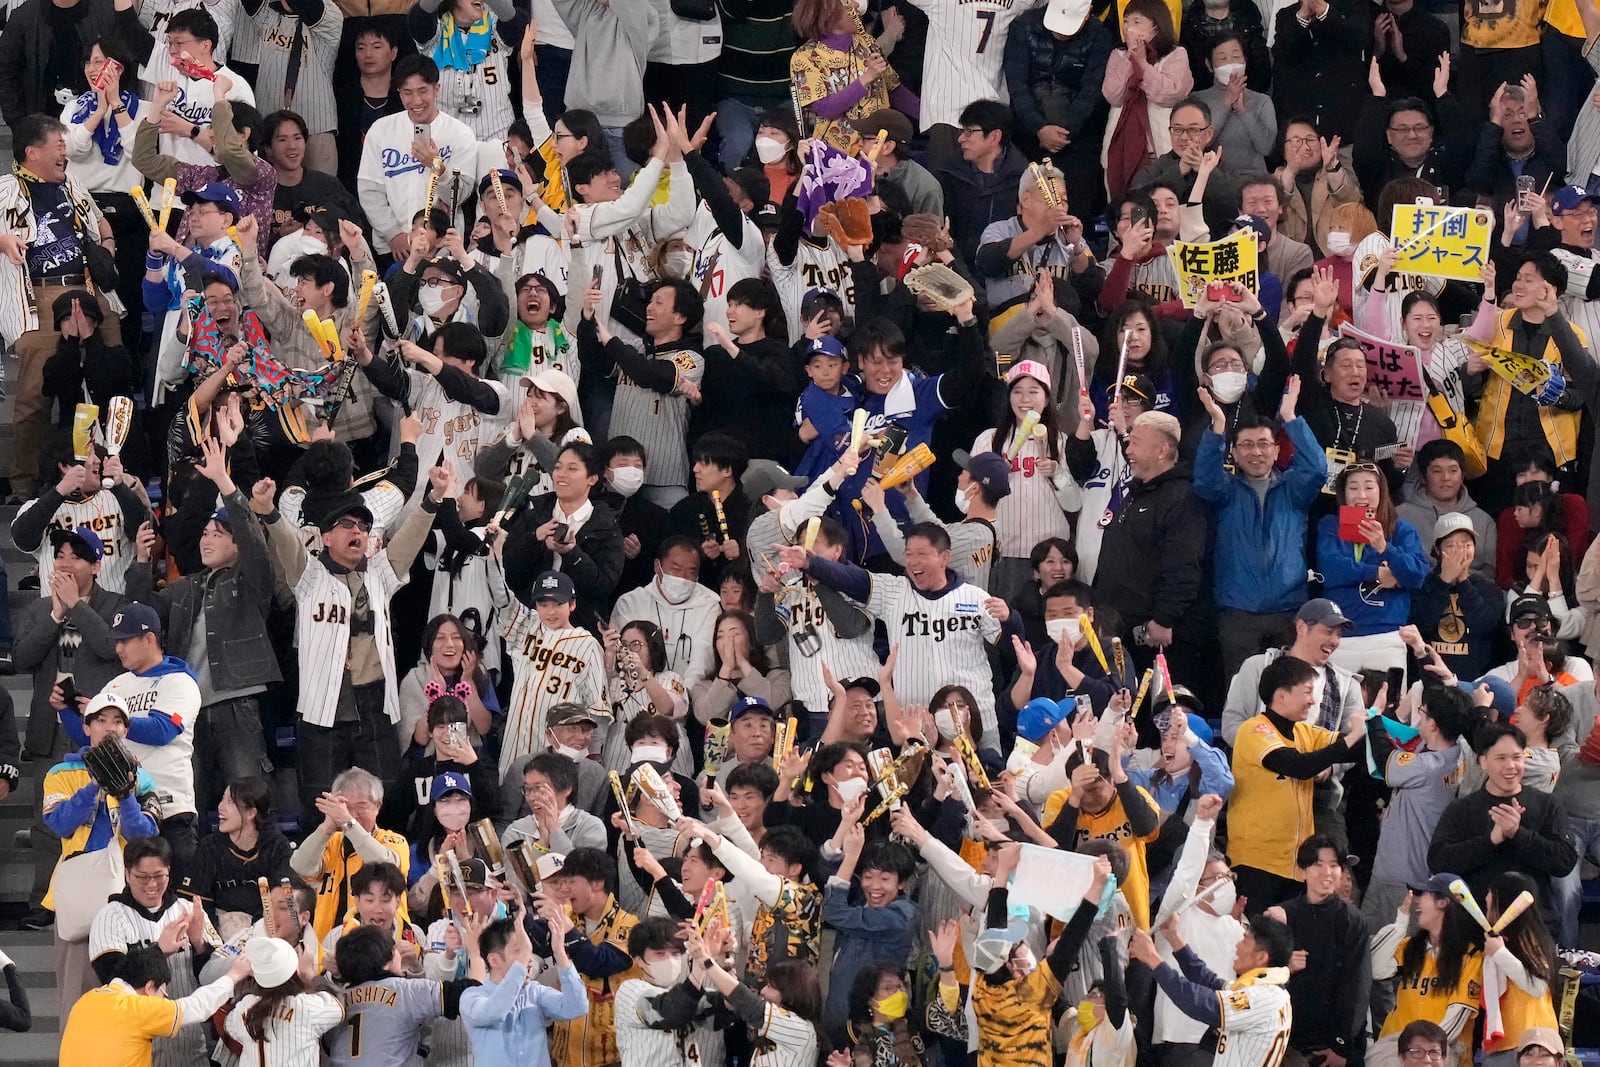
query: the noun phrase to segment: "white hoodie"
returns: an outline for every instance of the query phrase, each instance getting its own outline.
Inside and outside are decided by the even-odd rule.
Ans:
[[[710,676],[714,668],[715,625],[721,610],[720,600],[716,593],[696,583],[686,600],[677,604],[670,602],[661,591],[661,576],[656,576],[646,585],[623,594],[616,603],[611,616],[611,625],[619,630],[629,622],[646,621],[659,625],[665,643],[667,656],[666,669],[678,675],[687,688]]]

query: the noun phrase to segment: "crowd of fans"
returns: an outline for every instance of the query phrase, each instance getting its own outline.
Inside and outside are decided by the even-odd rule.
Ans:
[[[550,1064],[560,1067],[1132,1067],[1396,1067],[1554,1067],[1599,1013],[1579,977],[1600,967],[1580,933],[1584,865],[1600,853],[1600,547],[1595,530],[1600,123],[1594,3],[1070,0],[21,0],[0,31],[0,103],[16,164],[0,181],[0,334],[17,359],[8,489],[36,603],[0,621],[0,652],[33,682],[25,732],[0,703],[0,798],[37,779],[30,928],[54,930],[63,1064]],[[1418,265],[1394,218],[1420,202],[1488,232],[1469,279]],[[1232,237],[1257,270],[1195,279],[1187,249]],[[27,993],[1,953],[11,997],[0,1025],[27,1028]],[[1410,399],[1392,387],[1400,352],[1417,368]]]

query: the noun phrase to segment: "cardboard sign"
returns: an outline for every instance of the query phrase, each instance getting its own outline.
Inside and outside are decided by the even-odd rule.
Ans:
[[[1540,392],[1551,378],[1551,370],[1543,361],[1531,356],[1466,339],[1469,347],[1489,364],[1491,371],[1508,382],[1521,393],[1532,396]]]
[[[1399,440],[1414,446],[1428,392],[1421,366],[1420,351],[1413,346],[1391,341],[1371,335],[1346,324],[1340,328],[1340,335],[1358,342],[1366,358],[1368,382],[1389,400],[1387,413],[1396,427]]]
[[[1166,251],[1179,280],[1179,295],[1185,307],[1194,308],[1209,283],[1238,281],[1253,293],[1259,293],[1258,256],[1255,237],[1252,231],[1241,231],[1221,240],[1207,243],[1174,242]]]
[[[1399,251],[1395,261],[1395,271],[1480,282],[1490,246],[1491,215],[1486,209],[1441,207],[1428,204],[1397,204],[1393,211],[1391,231],[1392,240]]]

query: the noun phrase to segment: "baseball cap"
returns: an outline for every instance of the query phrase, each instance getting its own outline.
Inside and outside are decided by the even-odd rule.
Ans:
[[[875,699],[881,694],[881,688],[878,682],[872,678],[864,676],[843,681],[842,688],[847,691],[851,689],[860,689],[866,691]]]
[[[547,570],[540,574],[534,584],[532,598],[535,604],[541,601],[555,601],[559,603],[572,603],[576,598],[575,587],[571,577],[561,571]]]
[[[990,451],[972,455],[963,450],[957,449],[952,452],[951,457],[958,467],[968,472],[972,479],[984,488],[992,499],[998,500],[1010,494],[1010,464],[996,452]]]
[[[838,339],[831,336],[814,338],[809,344],[805,353],[805,361],[808,362],[816,356],[821,355],[842,360],[847,358],[845,347]]]
[[[578,391],[575,381],[565,372],[556,368],[548,368],[535,374],[522,376],[519,380],[519,385],[525,390],[531,386],[544,393],[559,396],[566,404],[570,415],[578,426],[583,426],[583,420]]]
[[[1271,242],[1271,231],[1266,221],[1259,216],[1248,214],[1241,214],[1235,218],[1233,224],[1235,232],[1246,229],[1252,230],[1261,242]]]
[[[1347,628],[1353,625],[1352,621],[1345,617],[1338,605],[1328,598],[1313,598],[1301,606],[1296,615],[1296,620],[1311,625],[1321,625],[1333,628]]]
[[[891,140],[903,145],[911,143],[914,135],[910,121],[906,116],[891,108],[882,108],[868,115],[862,120],[852,122],[858,134],[864,137],[874,137]]]
[[[574,702],[563,702],[551,707],[546,715],[546,726],[550,727],[582,723],[586,723],[592,727],[597,727],[599,724],[592,710]]]
[[[294,947],[287,942],[276,937],[252,937],[245,945],[245,954],[251,965],[251,976],[258,985],[265,989],[275,988],[290,980],[298,970],[299,959]]]
[[[741,188],[754,205],[761,206],[770,201],[771,193],[770,181],[762,170],[756,167],[745,166],[734,169],[727,177]]]
[[[1458,532],[1466,532],[1472,535],[1476,542],[1477,534],[1470,517],[1460,512],[1449,512],[1440,516],[1436,521],[1433,533],[1433,539],[1435,544],[1452,534]]]
[[[778,229],[781,223],[781,215],[778,205],[768,202],[759,206],[752,217],[758,228],[764,231]]]
[[[515,172],[505,168],[501,168],[493,172],[498,174],[502,188],[511,188],[516,190],[519,195],[525,193],[522,184]],[[485,173],[478,183],[479,198],[492,197],[492,184],[489,174]]]
[[[490,885],[490,872],[486,861],[480,857],[472,857],[460,862],[464,882],[470,888],[484,888]]]
[[[1047,366],[1041,362],[1034,360],[1021,360],[1011,366],[1006,375],[1007,385],[1013,384],[1022,377],[1030,377],[1036,379],[1048,392],[1052,387],[1052,379],[1051,374]]]
[[[767,700],[756,696],[746,696],[733,704],[728,716],[730,724],[746,714],[754,713],[766,715],[775,719],[776,715]]]
[[[161,630],[160,618],[154,608],[139,602],[135,601],[125,605],[114,614],[110,631],[112,638],[117,641],[132,639],[151,633],[159,634]]]
[[[1557,1030],[1549,1027],[1531,1027],[1524,1030],[1520,1043],[1519,1052],[1535,1046],[1560,1057],[1565,1055],[1565,1048]]]
[[[1507,680],[1494,675],[1486,675],[1476,680],[1458,680],[1457,685],[1469,698],[1473,696],[1480,685],[1487,686],[1491,693],[1491,709],[1502,719],[1509,720],[1515,712],[1517,701],[1516,694]]]
[[[429,803],[435,802],[447,793],[454,792],[460,792],[470,798],[473,794],[470,781],[466,775],[451,771],[446,771],[435,775],[432,780],[429,791]]]
[[[1016,734],[1028,741],[1037,744],[1057,725],[1066,719],[1070,713],[1064,705],[1048,698],[1041,697],[1032,699],[1019,711],[1016,723]]]
[[[92,698],[84,708],[82,717],[86,721],[93,718],[101,712],[108,710],[114,711],[121,715],[125,722],[131,721],[131,712],[125,699],[116,693],[104,692]]]
[[[1517,598],[1511,603],[1507,616],[1508,620],[1514,622],[1521,616],[1533,615],[1546,620],[1554,621],[1554,616],[1545,597],[1536,595],[1525,595]]]
[[[1552,210],[1555,215],[1561,215],[1575,208],[1585,200],[1600,204],[1600,194],[1590,193],[1584,187],[1575,184],[1564,186],[1556,191],[1553,202]]]
[[[791,474],[786,468],[771,459],[752,459],[748,464],[740,480],[741,489],[748,500],[757,501],[777,490],[799,491],[809,484],[805,478]]]
[[[62,323],[71,315],[73,301],[77,301],[88,318],[98,325],[104,320],[104,314],[95,296],[82,289],[73,289],[62,293],[52,302],[53,324],[58,331]]]
[[[86,526],[81,525],[71,530],[56,528],[51,529],[49,535],[52,547],[58,551],[62,545],[70,545],[74,554],[84,561],[93,563],[101,560],[104,553],[103,542],[93,530]]]
[[[231,520],[228,511],[225,507],[218,507],[211,517],[211,520],[226,528],[231,532],[232,526]]]
[[[1049,0],[1043,19],[1044,27],[1053,32],[1069,36],[1077,33],[1083,27],[1092,7],[1090,0]]]
[[[370,525],[374,524],[374,516],[359,493],[351,491],[333,498],[325,508],[318,520],[318,527],[321,532],[325,533],[333,529],[340,520],[347,516],[354,516]]]
[[[1122,384],[1123,391],[1131,393],[1145,404],[1153,404],[1157,394],[1157,390],[1150,378],[1141,374],[1129,374],[1124,377]]]
[[[239,195],[232,187],[220,182],[212,182],[198,189],[184,192],[181,198],[184,204],[191,207],[201,202],[214,203],[227,210],[238,220],[245,212]]]
[[[535,862],[534,866],[535,872],[541,881],[559,875],[564,866],[564,854],[551,852],[540,855]]]
[[[1459,880],[1460,876],[1456,874],[1447,872],[1433,873],[1425,880],[1406,883],[1408,887],[1413,892],[1427,893],[1450,897],[1450,886],[1452,882]]]

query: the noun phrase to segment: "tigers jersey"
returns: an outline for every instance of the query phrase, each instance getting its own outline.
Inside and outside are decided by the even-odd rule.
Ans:
[[[806,294],[815,288],[832,290],[842,300],[844,317],[849,321],[855,318],[855,286],[846,253],[831,236],[824,243],[820,245],[805,237],[800,240],[793,260],[788,264],[783,264],[769,245],[766,253],[768,273],[779,294],[788,325],[790,343],[797,341],[803,334],[804,324],[801,320],[801,307]]]
[[[582,976],[588,992],[589,1009],[586,1014],[573,1019],[556,1021],[551,1034],[550,1046],[552,1062],[558,1067],[605,1067],[619,1063],[614,1020],[614,999],[616,990],[629,978],[638,974],[635,966],[621,973],[606,977]],[[620,906],[614,897],[608,899],[604,913],[599,920],[590,920],[569,911],[569,916],[594,947],[608,945],[626,956],[629,936],[639,920]]]
[[[782,878],[779,893],[775,905],[759,904],[751,928],[749,953],[745,974],[745,984],[759,993],[770,965],[788,960],[798,960],[812,967],[818,962],[823,893],[811,882],[798,883]]]
[[[634,384],[618,367],[615,372],[617,380],[611,420],[611,436],[630,436],[642,444],[649,459],[646,485],[683,487],[689,483],[691,473],[686,445],[689,415],[689,400],[676,389],[666,394]],[[688,381],[699,387],[704,378],[705,356],[686,345],[650,353],[653,358],[671,362],[677,370],[677,383]]]
[[[489,48],[484,58],[470,69],[454,69],[440,65],[438,108],[468,126],[480,141],[501,141],[514,118],[510,96],[509,67],[514,60],[501,35],[501,20],[491,12],[484,12],[488,23]],[[418,42],[420,55],[435,56],[439,43],[439,31],[444,22],[444,12],[433,23],[435,31],[430,40]],[[457,42],[463,39],[462,31],[457,29]]]
[[[445,1011],[445,991],[443,983],[425,979],[392,977],[347,988],[340,996],[347,1025],[336,1029],[326,1042],[330,1063],[335,1067],[361,1067],[366,1064],[383,1064],[387,1067],[420,1067],[426,1062],[416,1054],[426,1024]]]
[[[898,698],[909,704],[928,704],[936,690],[946,684],[966,686],[974,695],[983,727],[981,745],[999,749],[992,674],[987,650],[1000,636],[1001,624],[985,611],[986,590],[959,581],[937,597],[925,597],[903,576],[872,574],[867,609],[887,627],[890,645],[900,645],[893,681]]]
[[[633,761],[625,735],[627,725],[640,715],[654,713],[654,706],[648,691],[642,683],[635,689],[621,677],[611,677],[607,687],[610,726],[601,749],[601,762],[608,769],[624,773]],[[655,673],[654,679],[672,698],[673,706],[668,715],[678,723],[678,746],[670,769],[691,779],[698,771],[686,732],[682,724],[689,707],[689,691],[679,675],[670,670]]]
[[[341,924],[353,907],[353,896],[350,892],[350,881],[363,865],[363,860],[346,841],[342,831],[336,831],[324,847],[320,867],[321,871],[313,920],[316,938],[319,943],[337,926]],[[402,873],[409,873],[411,850],[409,843],[403,835],[378,827],[372,835],[376,841],[395,854]],[[402,896],[396,918],[403,923],[407,918],[407,904]]]
[[[1179,298],[1178,278],[1175,268],[1166,254],[1153,252],[1150,258],[1133,266],[1129,286],[1129,295],[1133,295],[1135,291],[1149,297],[1152,302],[1160,303]],[[1101,268],[1109,272],[1115,264],[1115,256],[1101,262]]]
[[[250,19],[245,31],[258,40],[260,59],[254,86],[262,106],[269,111],[279,108],[291,108],[304,119],[312,135],[333,132],[339,123],[332,72],[343,29],[344,15],[336,5],[325,5],[317,22],[313,23],[264,3]]]
[[[258,1042],[250,1036],[245,1023],[245,1013],[261,998],[256,994],[249,994],[241,998],[228,1013],[225,1023],[227,1034],[241,1045],[238,1063],[266,1067],[299,1067],[320,1062],[320,1036],[344,1020],[344,1009],[339,999],[328,992],[305,992],[292,995],[279,1004],[263,1027],[263,1040]]]
[[[818,1040],[815,1027],[802,1017],[769,1002],[764,1008],[763,1020],[759,1027],[752,1028],[755,1045],[751,1054],[750,1067],[812,1067],[818,1060]]]
[[[1261,760],[1273,751],[1290,746],[1303,753],[1311,753],[1339,741],[1337,733],[1303,722],[1294,724],[1292,742],[1285,739],[1263,713],[1244,721],[1236,734],[1232,761],[1235,789],[1229,800],[1229,851],[1232,864],[1247,866],[1283,877],[1301,880],[1293,860],[1301,841],[1314,833],[1313,806],[1314,779],[1290,779],[1265,769]]]
[[[589,710],[600,724],[610,722],[603,649],[589,631],[575,627],[554,630],[543,627],[537,612],[514,598],[506,611],[504,656],[514,665],[515,684],[506,714],[503,732],[501,763],[508,771],[519,765],[520,758],[545,750],[546,715],[551,707],[564,702],[575,702]]]
[[[875,677],[881,667],[873,648],[873,635],[870,629],[858,637],[844,638],[836,633],[815,591],[814,581],[806,580],[777,607],[779,617],[787,616],[792,694],[814,713],[824,713],[831,703],[831,696],[822,676],[822,666],[825,662],[836,678]]]
[[[88,991],[72,1006],[61,1040],[59,1062],[63,1064],[94,1064],[98,1067],[150,1067],[152,1060],[151,1039],[175,1037],[185,1024],[197,1023],[203,1015],[195,1006],[160,996],[143,996],[121,979],[113,979],[110,983]],[[227,993],[223,991],[213,1002],[217,1007],[226,1000]]]
[[[424,471],[440,463],[452,467],[461,485],[474,476],[474,462],[481,444],[487,444],[500,434],[516,409],[506,385],[492,379],[483,380],[495,391],[500,403],[496,413],[482,412],[470,405],[449,398],[435,376],[409,367],[407,373],[410,385],[408,399],[412,410],[422,424],[422,434],[416,444],[419,468]],[[427,490],[427,478],[420,478],[413,495],[419,497]]]
[[[760,230],[746,215],[739,216],[742,229],[740,246],[736,248],[718,226],[708,205],[701,201],[684,240],[695,255],[690,281],[700,293],[704,302],[704,322],[727,326],[727,292],[736,282],[760,276],[766,257],[766,245]]]
[[[1409,1022],[1420,1020],[1435,1022],[1451,1033],[1455,1029],[1445,1023],[1447,1015],[1465,1016],[1466,1021],[1460,1032],[1464,1040],[1458,1040],[1461,1056],[1459,1067],[1471,1067],[1473,1018],[1478,1013],[1481,1003],[1483,968],[1483,954],[1474,947],[1463,960],[1459,978],[1454,988],[1445,988],[1439,980],[1438,961],[1435,951],[1430,947],[1417,974],[1409,978],[1397,972],[1395,1005],[1380,1031],[1379,1039],[1399,1033]],[[1395,948],[1394,959],[1401,962],[1411,937],[1407,937]]]
[[[671,1029],[658,1028],[661,1016],[649,999],[660,996],[667,991],[641,978],[632,978],[621,983],[616,992],[614,1006],[614,1022],[621,1067],[691,1067],[682,1035]]]
[[[361,490],[362,503],[372,512],[374,520],[373,533],[386,539],[388,533],[396,527],[407,498],[395,484],[384,479]],[[302,511],[307,488],[300,486],[288,486],[279,497],[278,508],[283,521],[299,532],[300,539],[310,553],[319,555],[322,547],[321,534],[315,522],[307,521]]]
[[[1006,82],[1002,74],[1002,59],[1012,21],[1039,4],[1040,0],[910,0],[928,16],[929,23],[924,56],[924,79],[921,88],[921,129],[927,130],[936,124],[960,126],[959,112],[975,100],[988,99],[1010,102]]]
[[[134,554],[133,538],[138,528],[129,524],[135,519],[142,521],[149,516],[128,516],[113,491],[101,489],[83,500],[65,500],[58,505],[49,522],[49,529],[72,530],[84,525],[95,531],[103,543],[104,552],[96,582],[103,589],[121,593],[126,589],[126,573]],[[51,542],[48,529],[32,553],[38,566],[40,597],[49,597],[56,549]],[[37,498],[19,507],[18,517],[32,509],[38,502]]]
[[[89,932],[88,950],[91,961],[110,954],[125,954],[130,946],[157,941],[168,923],[188,919],[190,906],[199,907],[198,903],[174,898],[161,910],[153,912],[131,905],[123,894],[113,898],[96,914]],[[204,1060],[205,1042],[201,1027],[187,1027],[171,1037],[155,1039],[152,1048],[153,1067],[189,1067]],[[167,992],[173,1000],[189,995],[199,988],[192,949],[185,948],[166,957],[172,971]]]
[[[1259,979],[1239,988],[1225,988],[1217,991],[1221,1020],[1213,1067],[1278,1067],[1287,1051],[1292,1021],[1292,1006],[1287,988]]]
[[[1149,882],[1145,843],[1159,836],[1160,829],[1141,837],[1133,834],[1122,798],[1119,793],[1105,811],[1095,815],[1078,810],[1073,848],[1087,840],[1107,840],[1115,842],[1128,857],[1128,875],[1121,888],[1139,928],[1150,929]],[[1066,806],[1072,789],[1068,786],[1053,793],[1047,799],[1041,825],[1049,826]],[[1143,787],[1135,786],[1141,799],[1153,809],[1160,809]]]
[[[156,833],[156,823],[152,818],[147,832],[142,827],[124,834],[121,803],[112,801],[103,790],[97,790],[93,814],[74,830],[61,838],[61,856],[65,858],[106,848],[122,849],[128,837],[137,836],[142,832]],[[46,816],[93,783],[80,753],[69,753],[47,772],[43,784],[42,811]],[[155,785],[148,772],[141,768],[137,771],[135,794],[142,799],[154,793]],[[46,909],[53,910],[54,879],[61,869],[58,863],[51,876],[51,886],[41,903]]]
[[[1024,978],[995,984],[975,978],[969,988],[978,1028],[978,1067],[1051,1067],[1053,1060],[1051,1033],[1051,1012],[1062,988],[1050,967],[1042,964]]]
[[[995,527],[1000,541],[999,553],[1002,557],[1026,559],[1034,546],[1054,536],[1071,541],[1071,529],[1066,513],[1077,513],[1082,506],[1082,492],[1066,465],[1066,434],[1060,434],[1058,444],[1056,473],[1047,478],[1038,467],[1049,455],[1044,438],[1029,436],[1015,458],[1011,460],[1010,493],[1001,499],[996,507]],[[994,442],[994,429],[979,433],[970,451],[972,455],[994,450],[1005,456],[1010,441]]]

